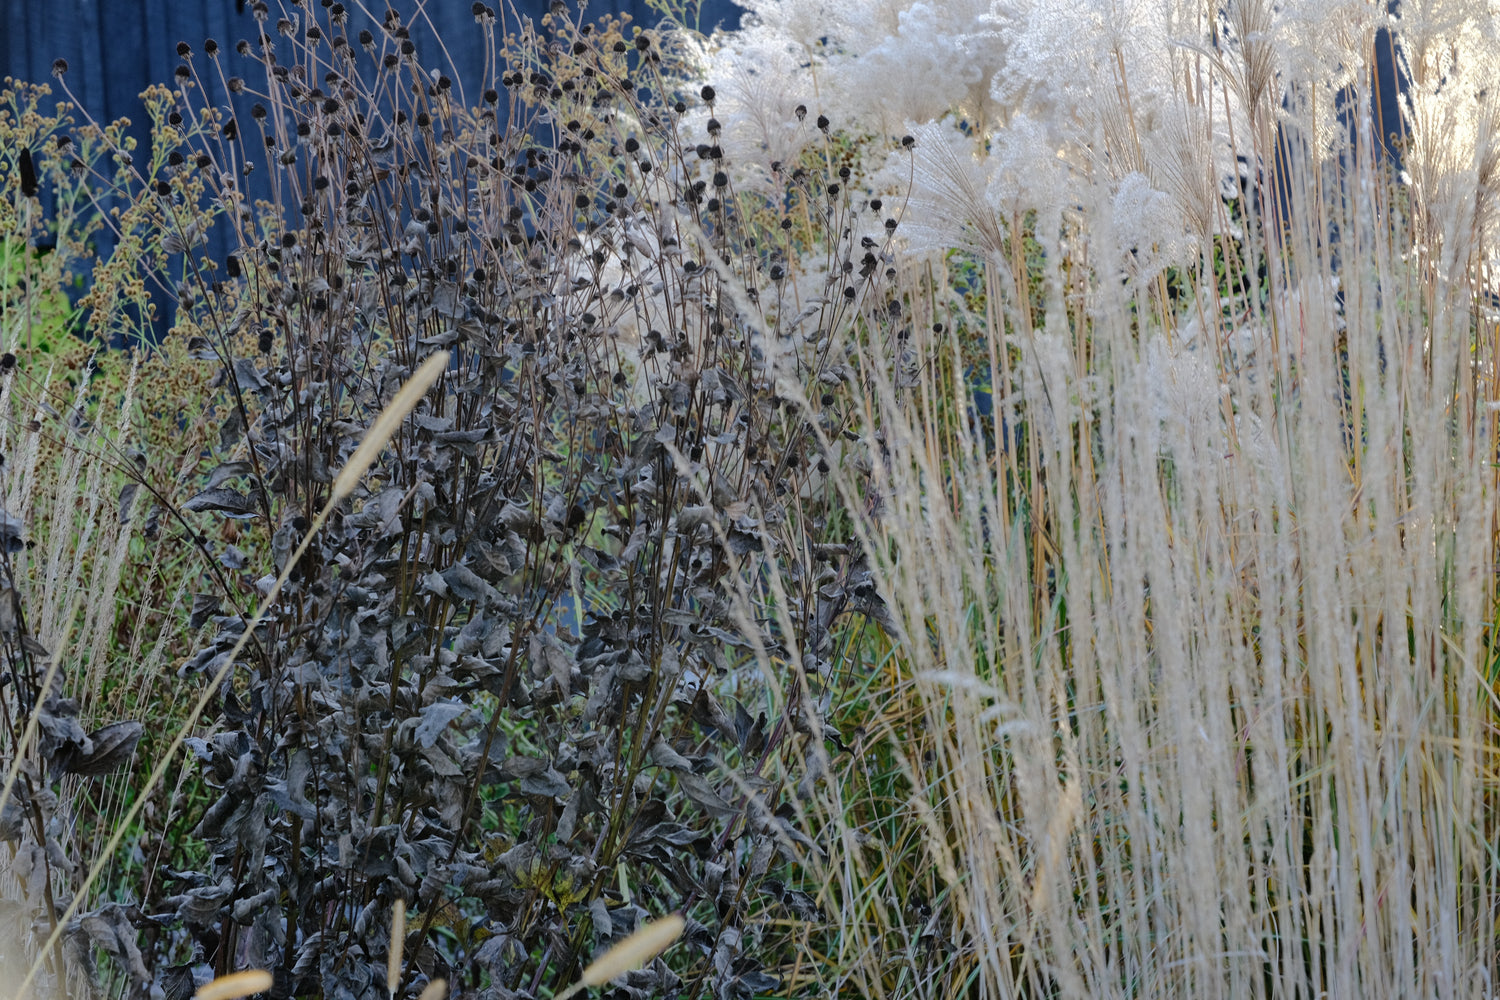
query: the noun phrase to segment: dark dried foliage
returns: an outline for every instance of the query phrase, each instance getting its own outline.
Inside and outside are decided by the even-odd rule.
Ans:
[[[832,464],[860,461],[848,418],[853,373],[840,331],[896,339],[902,311],[883,286],[881,246],[854,244],[862,208],[800,169],[781,201],[735,195],[728,161],[681,144],[673,106],[642,104],[639,93],[673,94],[651,42],[622,47],[619,23],[582,30],[559,17],[491,43],[502,93],[465,107],[461,84],[428,75],[395,19],[353,45],[340,18],[307,4],[280,36],[242,47],[235,85],[265,110],[215,129],[178,167],[207,178],[204,203],[175,205],[188,254],[178,321],[201,357],[222,366],[219,451],[177,501],[180,530],[212,559],[220,588],[194,598],[191,622],[213,630],[180,673],[197,685],[214,676],[322,505],[339,470],[406,377],[437,347],[452,351],[453,363],[302,557],[213,704],[214,724],[189,741],[191,763],[213,794],[191,835],[207,845],[207,867],[163,857],[147,898],[86,913],[78,931],[114,960],[132,995],[184,989],[184,966],[275,969],[275,996],[382,997],[393,901],[409,906],[403,994],[441,975],[462,994],[498,998],[543,996],[571,979],[599,948],[671,909],[690,918],[684,946],[607,990],[608,997],[748,997],[776,988],[791,924],[825,918],[812,895],[797,888],[801,861],[823,849],[803,817],[841,739],[831,722],[843,634],[884,616],[826,475]],[[84,735],[59,695],[40,710],[46,766],[87,775],[115,765],[140,732],[127,724]],[[789,207],[806,209],[828,279],[794,304],[783,276],[807,250],[777,224]],[[12,838],[47,785],[31,771],[2,818]],[[210,223],[237,235],[229,266],[191,255]],[[237,188],[251,165],[270,174],[275,204],[251,206]],[[197,119],[192,79],[235,56],[186,62],[181,114]],[[234,546],[207,530],[222,517],[239,521]],[[496,31],[495,15],[476,8],[481,30]]]

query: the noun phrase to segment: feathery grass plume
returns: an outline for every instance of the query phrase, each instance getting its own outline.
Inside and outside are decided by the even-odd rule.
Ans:
[[[445,1000],[447,993],[447,984],[445,979],[438,978],[429,981],[419,996],[418,1000]]]
[[[554,1000],[564,1000],[585,989],[603,985],[627,973],[643,967],[671,946],[681,935],[685,927],[685,920],[680,914],[675,913],[645,924],[610,948],[601,956],[585,968],[579,981],[558,995]]]
[[[401,974],[405,936],[406,908],[404,899],[398,898],[393,905],[387,963],[387,986],[389,995],[394,998],[398,988]]]
[[[1001,223],[983,260],[961,252],[902,274],[911,323],[888,340],[857,341],[865,405],[856,429],[886,479],[869,505],[848,504],[878,592],[911,640],[892,650],[890,713],[871,727],[886,740],[873,755],[900,775],[901,837],[879,844],[882,877],[925,888],[925,907],[867,904],[849,921],[824,988],[866,995],[1281,997],[1347,992],[1386,998],[1484,992],[1497,969],[1493,187],[1496,24],[1475,4],[1407,4],[1411,187],[1374,156],[1364,55],[1380,6],[1236,1],[1216,11],[1190,5],[1008,3],[988,23],[1005,35],[1009,65],[995,80],[1010,121],[1034,121],[1039,141],[973,121],[954,131],[953,149],[972,145],[933,177],[919,163],[908,215],[945,201],[957,221],[976,213],[975,184],[952,180],[1020,139],[1017,157],[1055,155],[1064,196],[1050,218],[1028,194],[1028,172],[984,188],[978,203]],[[896,927],[917,925],[956,957],[900,982]],[[824,890],[859,906],[871,897],[856,845]],[[976,249],[973,231],[901,225],[960,251]],[[845,844],[881,835],[850,794]],[[840,93],[837,60],[815,54],[825,93]],[[869,46],[830,18],[830,51]],[[1115,245],[1146,281],[1120,282]],[[869,787],[856,767],[841,790]]]
[[[273,978],[270,972],[265,970],[246,970],[216,978],[199,989],[195,995],[197,1000],[233,1000],[268,991],[273,986]]]
[[[447,367],[451,353],[445,350],[439,350],[429,357],[411,376],[370,428],[335,480],[331,493],[330,504],[337,502],[351,493],[362,477],[421,398]]]

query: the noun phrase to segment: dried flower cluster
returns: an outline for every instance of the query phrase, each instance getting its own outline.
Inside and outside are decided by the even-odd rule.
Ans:
[[[227,677],[208,703],[211,729],[186,741],[210,797],[192,832],[207,860],[162,856],[132,903],[82,911],[68,933],[116,955],[134,992],[181,978],[183,968],[274,970],[274,995],[361,996],[445,979],[490,997],[535,996],[653,915],[681,908],[693,962],[632,971],[619,995],[670,995],[691,975],[720,997],[750,996],[774,986],[779,944],[767,921],[816,911],[794,884],[800,858],[822,850],[804,825],[839,733],[828,722],[847,611],[879,612],[828,476],[850,432],[850,368],[842,335],[862,315],[892,329],[902,308],[888,293],[887,246],[849,236],[853,216],[873,212],[830,173],[789,162],[781,182],[802,204],[795,228],[784,205],[736,194],[715,122],[686,144],[677,127],[688,106],[713,108],[712,90],[678,95],[653,36],[616,21],[584,26],[560,13],[501,37],[496,13],[476,3],[498,79],[468,106],[448,76],[426,70],[394,10],[377,31],[348,32],[339,3],[277,22],[257,3],[258,41],[183,46],[168,129],[201,122],[171,153],[152,195],[166,253],[183,255],[175,336],[221,376],[207,411],[216,439],[175,506],[180,528],[212,563],[189,623],[209,633],[178,671],[190,684]],[[41,722],[53,771],[82,773],[129,750],[141,726],[84,734],[63,710],[18,713]],[[364,476],[340,477],[398,387],[436,350],[452,359]],[[381,982],[393,902],[411,910],[405,983]],[[199,104],[205,73],[248,103],[248,114]],[[211,229],[228,228],[238,249],[225,261],[201,255]],[[267,171],[274,200],[252,204],[242,179]],[[807,280],[797,238],[818,243],[820,280]],[[139,947],[122,920],[150,930]]]

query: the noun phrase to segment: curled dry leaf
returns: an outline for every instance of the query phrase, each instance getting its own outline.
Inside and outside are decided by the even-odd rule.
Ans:
[[[89,734],[83,746],[73,748],[62,763],[63,771],[80,776],[99,776],[110,772],[125,764],[133,753],[144,731],[143,724],[135,721],[122,721],[107,725]]]

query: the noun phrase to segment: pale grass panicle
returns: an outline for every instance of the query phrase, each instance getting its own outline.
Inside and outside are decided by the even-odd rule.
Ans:
[[[941,322],[915,329],[909,342],[928,363],[908,369],[877,349],[863,354],[867,431],[881,443],[881,497],[857,523],[883,597],[908,638],[892,656],[897,696],[886,734],[909,782],[908,819],[923,830],[912,855],[938,875],[956,958],[944,977],[903,981],[910,957],[887,934],[912,912],[896,900],[844,923],[836,982],[874,996],[944,996],[961,981],[985,996],[1480,996],[1497,975],[1494,773],[1497,709],[1488,667],[1494,658],[1496,328],[1484,308],[1493,253],[1495,24],[1481,3],[1409,4],[1391,21],[1375,6],[1235,2],[1222,5],[1012,4],[985,14],[1012,57],[992,89],[993,120],[939,112],[903,127],[919,141],[879,178],[908,197],[901,232],[915,251],[906,293]],[[1406,187],[1375,156],[1369,75],[1375,28],[1392,26],[1410,71]],[[930,13],[904,3],[879,8],[901,27],[859,38],[837,34],[815,61],[825,80],[848,71],[840,56],[887,47]],[[829,864],[828,891],[864,905],[874,848],[852,847],[861,857]],[[1046,181],[991,166],[1002,155],[1063,166]],[[992,415],[948,405],[974,396],[974,370],[988,370]],[[1165,256],[1123,282],[1119,260],[1146,249]],[[942,245],[978,255],[979,281],[955,259],[932,264]],[[985,295],[964,300],[939,287],[954,274]],[[1034,115],[1028,153],[1004,152]]]

